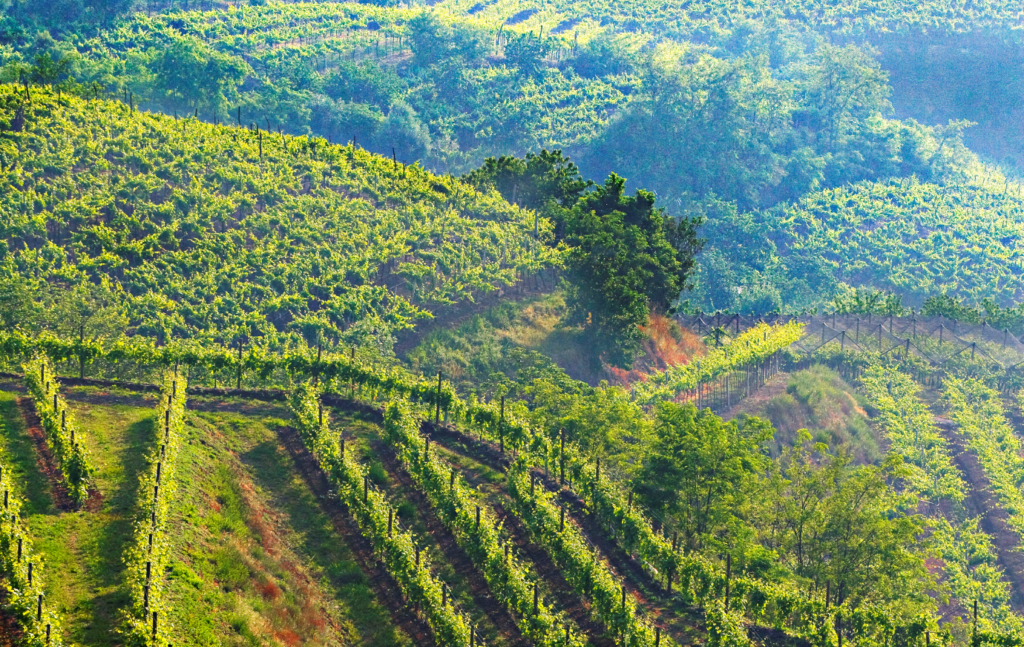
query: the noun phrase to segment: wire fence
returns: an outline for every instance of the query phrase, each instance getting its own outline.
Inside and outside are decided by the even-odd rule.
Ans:
[[[974,366],[984,365],[989,372],[998,374],[997,384],[1001,391],[1024,385],[1024,343],[1007,330],[1000,330],[985,323],[973,324],[938,316],[932,317],[913,316],[901,317],[866,314],[794,315],[768,315],[754,316],[717,314],[712,315],[678,315],[677,322],[707,339],[709,343],[720,343],[723,338],[733,336],[761,323],[780,324],[795,321],[805,324],[804,336],[790,347],[791,352],[784,368],[797,370],[818,362],[832,365],[848,379],[859,376],[859,368],[836,358],[833,362],[818,360],[830,350],[853,353],[874,353],[901,357],[914,356],[930,369],[917,376],[922,383],[939,383],[944,375],[955,367],[970,364]]]

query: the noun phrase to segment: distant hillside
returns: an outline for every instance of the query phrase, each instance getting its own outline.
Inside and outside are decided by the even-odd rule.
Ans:
[[[785,307],[791,311],[825,305],[843,284],[892,292],[904,298],[904,305],[920,307],[925,299],[947,294],[976,302],[989,298],[1006,307],[1024,298],[1024,197],[1021,186],[997,173],[974,167],[971,172],[948,184],[921,183],[913,179],[863,183],[812,193],[797,202],[759,213],[739,214],[725,207],[715,212],[702,231],[710,242],[704,251],[692,299],[706,307],[764,312]]]
[[[143,113],[119,103],[63,97],[35,87],[4,86],[0,88],[0,261],[9,277],[2,283],[6,294],[35,293],[46,308],[73,308],[66,295],[84,291],[79,302],[117,309],[139,333],[159,339],[189,337],[230,342],[236,336],[262,336],[272,340],[287,334],[365,334],[376,338],[409,326],[432,308],[515,283],[521,276],[548,267],[554,252],[533,238],[544,236],[549,223],[509,205],[495,194],[484,196],[457,181],[320,139],[302,138]],[[37,313],[7,311],[5,324],[27,326]]]
[[[487,157],[561,148],[576,161],[585,177],[597,180],[615,171],[635,187],[653,190],[677,214],[712,193],[745,209],[770,206],[822,187],[915,174],[922,179],[939,180],[960,162],[956,135],[936,158],[938,133],[928,124],[892,120],[889,81],[870,50],[840,42],[831,45],[797,21],[740,21],[729,27],[679,14],[687,33],[656,31],[663,8],[644,18],[642,31],[618,23],[614,7],[565,6],[565,19],[549,3],[540,11],[510,3],[404,8],[342,3],[269,4],[212,11],[180,11],[126,16],[108,26],[50,39],[20,25],[2,36],[11,48],[1,60],[0,76],[15,81],[25,71],[42,81],[84,85],[166,114],[191,114],[207,122],[233,123],[351,142],[400,161],[420,160],[430,170],[462,174],[480,166]],[[578,24],[569,16],[587,10],[593,18]]]

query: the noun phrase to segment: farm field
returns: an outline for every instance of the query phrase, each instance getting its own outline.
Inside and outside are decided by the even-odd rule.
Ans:
[[[1020,54],[1021,7],[1005,0],[856,0],[842,5],[814,0],[313,2],[186,0],[0,0],[0,645],[27,647],[316,646],[509,647],[1020,647],[1024,642],[1024,317]]]

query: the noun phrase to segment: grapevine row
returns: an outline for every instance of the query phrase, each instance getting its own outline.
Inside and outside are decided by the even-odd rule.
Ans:
[[[44,356],[39,356],[23,364],[26,385],[45,433],[47,444],[57,461],[65,487],[72,502],[77,506],[81,506],[89,496],[90,477],[92,472],[88,452],[83,443],[76,441],[76,425],[67,403],[59,393],[56,375],[48,359]]]
[[[537,488],[527,463],[522,459],[514,461],[507,471],[507,488],[511,501],[511,510],[522,522],[534,542],[544,548],[567,581],[579,595],[589,599],[594,613],[614,635],[621,637],[623,646],[654,646],[656,641],[664,645],[674,644],[670,639],[660,637],[660,630],[655,629],[639,615],[639,607],[608,567],[590,547],[571,519],[566,519],[564,508],[560,508],[551,502],[553,495],[543,488]]]
[[[950,414],[967,440],[968,448],[975,453],[1001,504],[1008,514],[1007,522],[1019,536],[1024,537],[1024,497],[1018,485],[1024,480],[1024,459],[1021,455],[1021,443],[1006,419],[1002,407],[999,393],[978,380],[971,378],[962,379],[950,377],[946,379],[943,397],[950,410]]]
[[[483,574],[494,597],[509,609],[523,633],[538,647],[582,647],[587,641],[581,636],[571,632],[566,619],[557,617],[536,593],[537,574],[527,564],[523,564],[502,545],[498,524],[487,510],[474,504],[469,488],[457,476],[455,470],[429,451],[429,441],[419,434],[417,421],[408,405],[401,401],[394,401],[385,409],[384,426],[386,439],[395,447],[399,460],[425,494],[438,517]]]
[[[803,333],[803,325],[796,322],[774,326],[760,324],[740,334],[730,343],[722,347],[712,349],[701,359],[670,368],[651,376],[648,380],[636,383],[633,390],[635,401],[645,405],[660,401],[673,400],[683,392],[692,390],[738,368],[759,363],[799,340]]]
[[[121,631],[126,645],[137,647],[163,645],[168,635],[166,585],[163,575],[171,557],[171,548],[174,538],[166,533],[171,508],[177,489],[177,463],[184,436],[184,419],[187,382],[181,375],[169,372],[165,377],[156,414],[154,444],[148,455],[148,469],[140,475],[137,517],[134,524],[132,541],[125,555],[125,578],[129,593],[130,603],[125,611]]]
[[[291,406],[298,431],[308,449],[328,477],[339,499],[349,510],[363,534],[380,554],[389,572],[397,582],[404,595],[422,608],[439,644],[461,647],[480,643],[472,638],[475,634],[469,620],[455,609],[444,592],[443,584],[431,574],[426,561],[422,559],[411,531],[400,529],[393,507],[384,494],[368,485],[368,470],[353,459],[350,452],[342,453],[336,438],[323,420],[318,391],[307,382],[296,387],[291,399]]]
[[[675,541],[656,531],[624,487],[606,476],[601,478],[599,463],[588,461],[573,443],[554,444],[539,438],[518,458],[525,468],[540,471],[547,465],[556,465],[560,480],[584,500],[602,529],[614,528],[609,537],[657,580],[664,578],[666,590],[670,591],[673,583],[678,582],[678,592],[686,603],[695,603],[703,607],[706,614],[715,615],[719,624],[733,626],[733,636],[740,636],[743,630],[738,618],[746,613],[757,623],[780,627],[817,645],[834,638],[821,629],[831,617],[823,601],[808,596],[801,590],[782,584],[736,575],[729,576],[722,568],[699,554],[683,554]],[[730,590],[728,604],[724,604],[725,590]]]
[[[872,404],[879,412],[879,417],[890,443],[890,451],[901,456],[908,470],[905,480],[914,491],[932,503],[944,499],[957,502],[963,501],[968,488],[959,471],[952,463],[952,456],[945,440],[934,425],[932,412],[917,398],[920,389],[910,376],[898,370],[872,365],[861,375],[861,383]]]
[[[920,497],[935,503],[945,499],[955,502],[963,501],[969,488],[952,462],[952,456],[945,440],[934,425],[932,413],[918,397],[920,388],[909,375],[899,370],[875,364],[868,367],[861,376],[861,383],[873,407],[878,410],[880,423],[890,442],[890,451],[901,456],[907,469],[904,478],[906,486]],[[967,520],[954,526],[940,513],[929,516],[932,544],[942,564],[942,570],[953,597],[966,609],[977,599],[983,610],[979,617],[982,629],[1014,632],[1023,629],[1020,617],[1012,612],[1009,587],[1003,579],[1003,572],[995,563],[995,556],[990,537],[978,528],[977,520]]]
[[[31,540],[21,519],[21,512],[25,505],[23,498],[18,492],[19,485],[14,482],[6,456],[0,456],[0,486],[3,498],[3,507],[0,519],[0,575],[3,581],[0,585],[6,598],[4,606],[17,621],[22,633],[22,644],[27,647],[64,646],[61,618],[45,603],[43,581],[40,571],[41,559],[35,555]],[[0,432],[4,431],[3,421],[0,421]]]

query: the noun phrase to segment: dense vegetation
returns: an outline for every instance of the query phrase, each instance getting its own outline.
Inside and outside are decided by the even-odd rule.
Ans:
[[[28,331],[42,327],[89,340],[114,337],[127,325],[142,335],[165,341],[186,336],[225,344],[261,338],[274,343],[290,334],[311,339],[347,336],[349,342],[388,336],[427,314],[425,308],[472,297],[549,266],[555,258],[551,248],[535,241],[535,226],[542,235],[549,226],[491,196],[481,195],[453,180],[430,175],[417,166],[397,165],[353,147],[331,146],[321,139],[297,139],[134,112],[124,105],[68,98],[37,89],[28,101],[22,89],[3,88],[4,210],[2,260],[5,267],[5,322]]]
[[[967,81],[951,80],[920,113],[906,109],[922,51],[942,70],[986,45],[1005,54],[1019,44],[1020,7],[1004,0],[669,2],[442,0],[438,4],[155,0],[0,0],[0,369],[21,376],[0,378],[0,621],[29,644],[360,645],[660,645],[864,647],[1018,647],[1024,640],[1019,552],[1024,531],[1019,403],[1024,401],[1024,330],[1021,183],[1004,121],[1021,109],[1006,74],[1019,52],[979,67],[976,105],[956,105]],[[829,314],[781,321],[774,313]]]
[[[864,183],[812,193],[792,204],[757,213],[739,213],[724,206],[702,231],[709,241],[699,263],[693,299],[706,308],[754,312],[780,310],[799,311],[823,306],[819,296],[829,293],[846,300],[851,286],[867,286],[902,297],[895,315],[912,306],[919,308],[928,300],[946,296],[962,298],[968,303],[991,302],[990,312],[1015,304],[1022,294],[1020,261],[1021,188],[1000,175],[973,169],[954,182],[939,184],[899,179]],[[879,302],[876,313],[887,309]]]

